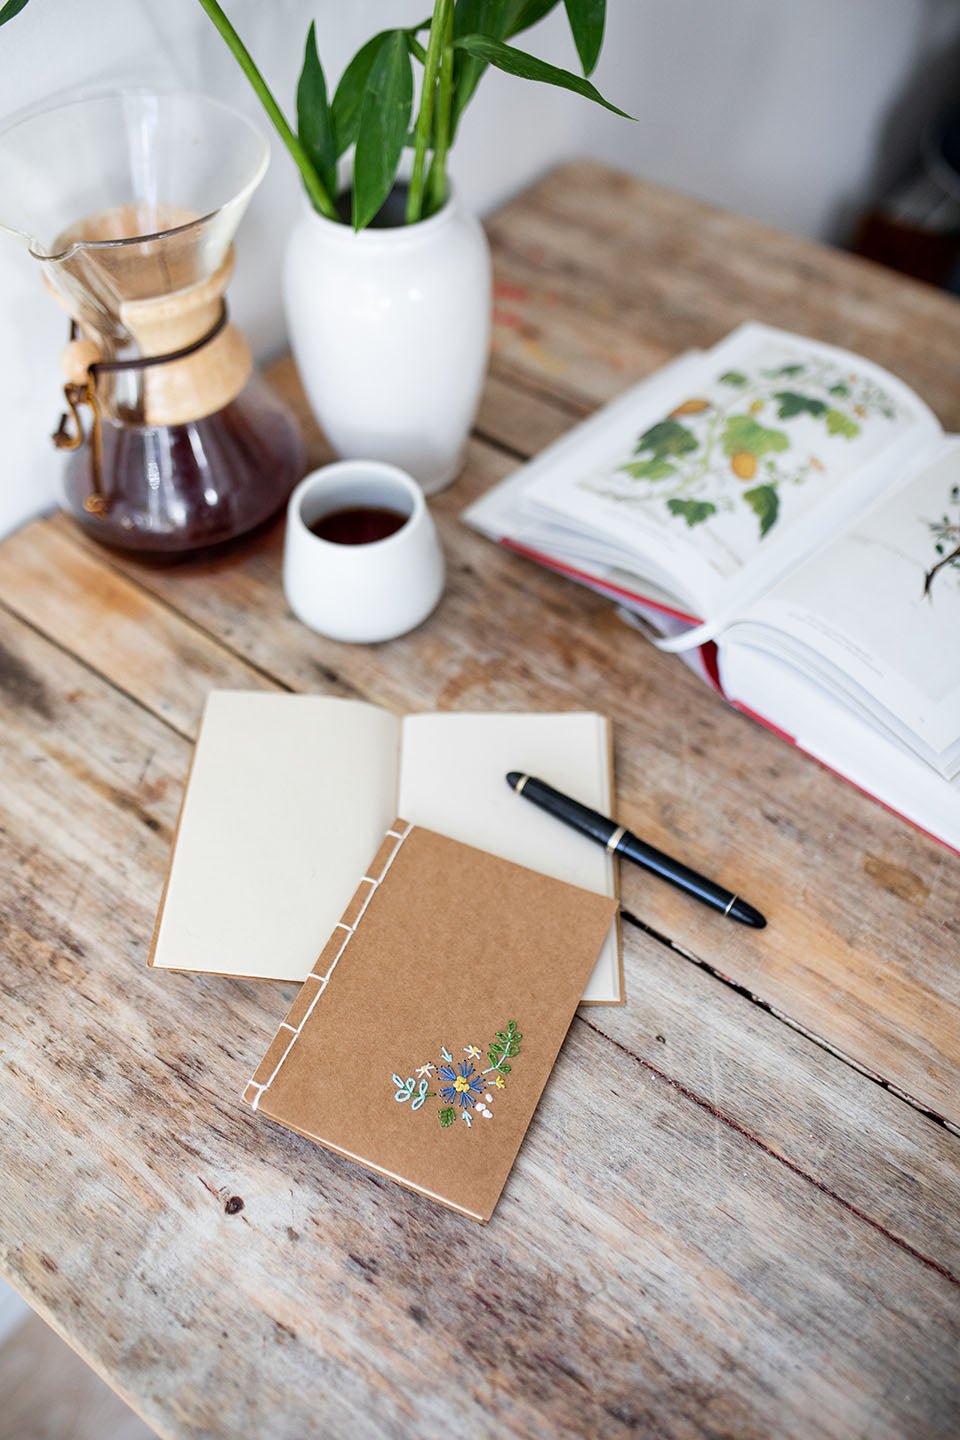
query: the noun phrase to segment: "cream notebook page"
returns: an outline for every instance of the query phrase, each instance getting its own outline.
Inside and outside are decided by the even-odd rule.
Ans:
[[[392,713],[367,704],[330,697],[215,691],[209,695],[186,792],[151,962],[156,967],[282,980],[302,980],[309,972],[395,813],[400,722]]]
[[[332,697],[220,691],[209,695],[184,801],[150,963],[156,967],[298,982],[308,976],[392,818],[400,811],[414,823],[602,895],[615,895],[613,861],[604,851],[518,798],[505,783],[506,770],[527,768],[598,809],[610,811],[609,722],[598,714],[428,714],[401,719],[376,706]],[[618,928],[612,928],[584,999],[609,1003],[622,1001]]]
[[[506,783],[505,776],[510,769],[533,774],[607,815],[612,811],[609,721],[599,714],[573,712],[562,714],[414,714],[402,721],[400,782],[397,811],[411,822],[587,890],[612,897],[616,894],[614,860],[604,849],[519,797]],[[623,997],[618,924],[614,920],[582,999],[594,1003],[619,1003]]]

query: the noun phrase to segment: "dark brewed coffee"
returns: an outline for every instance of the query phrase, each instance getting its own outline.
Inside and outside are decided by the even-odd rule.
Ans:
[[[398,531],[407,522],[408,516],[388,508],[372,506],[355,506],[341,509],[319,517],[308,526],[311,533],[331,543],[347,545],[364,545],[384,539]]]

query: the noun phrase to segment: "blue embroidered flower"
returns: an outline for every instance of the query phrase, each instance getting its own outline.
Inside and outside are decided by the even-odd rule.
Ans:
[[[481,1076],[475,1073],[473,1065],[465,1061],[459,1064],[457,1072],[452,1065],[441,1066],[438,1071],[438,1079],[443,1082],[440,1089],[440,1096],[450,1104],[459,1103],[462,1109],[472,1108],[476,1102],[476,1097],[483,1090],[483,1081]]]

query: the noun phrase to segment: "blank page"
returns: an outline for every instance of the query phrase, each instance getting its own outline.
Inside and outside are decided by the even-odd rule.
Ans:
[[[161,907],[151,963],[157,967],[300,982],[307,976],[395,813],[399,721],[393,714],[362,702],[319,696],[218,691],[209,695],[183,804],[166,891]]]
[[[504,777],[509,770],[530,773],[606,815],[612,807],[609,720],[595,713],[574,712],[561,714],[492,714],[454,713],[410,715],[402,723],[398,812],[411,822],[606,897],[616,895],[614,860],[603,848],[526,801],[508,786]],[[623,993],[618,924],[613,923],[582,999],[589,1003],[622,1003]]]

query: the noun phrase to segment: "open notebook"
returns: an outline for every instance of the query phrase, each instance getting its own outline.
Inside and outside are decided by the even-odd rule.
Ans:
[[[507,770],[530,771],[606,814],[613,809],[609,720],[597,714],[422,714],[402,718],[371,704],[323,696],[215,691],[208,698],[186,791],[150,960],[155,967],[290,981],[302,981],[311,970],[389,822],[399,812],[419,824],[599,894],[615,896],[615,864],[605,851],[516,796],[504,781]],[[623,1003],[619,927],[613,922],[583,995],[586,1003]]]
[[[272,1119],[484,1223],[493,1211],[612,919],[616,901],[565,884],[402,820],[394,819],[244,1095],[249,1104]]]

